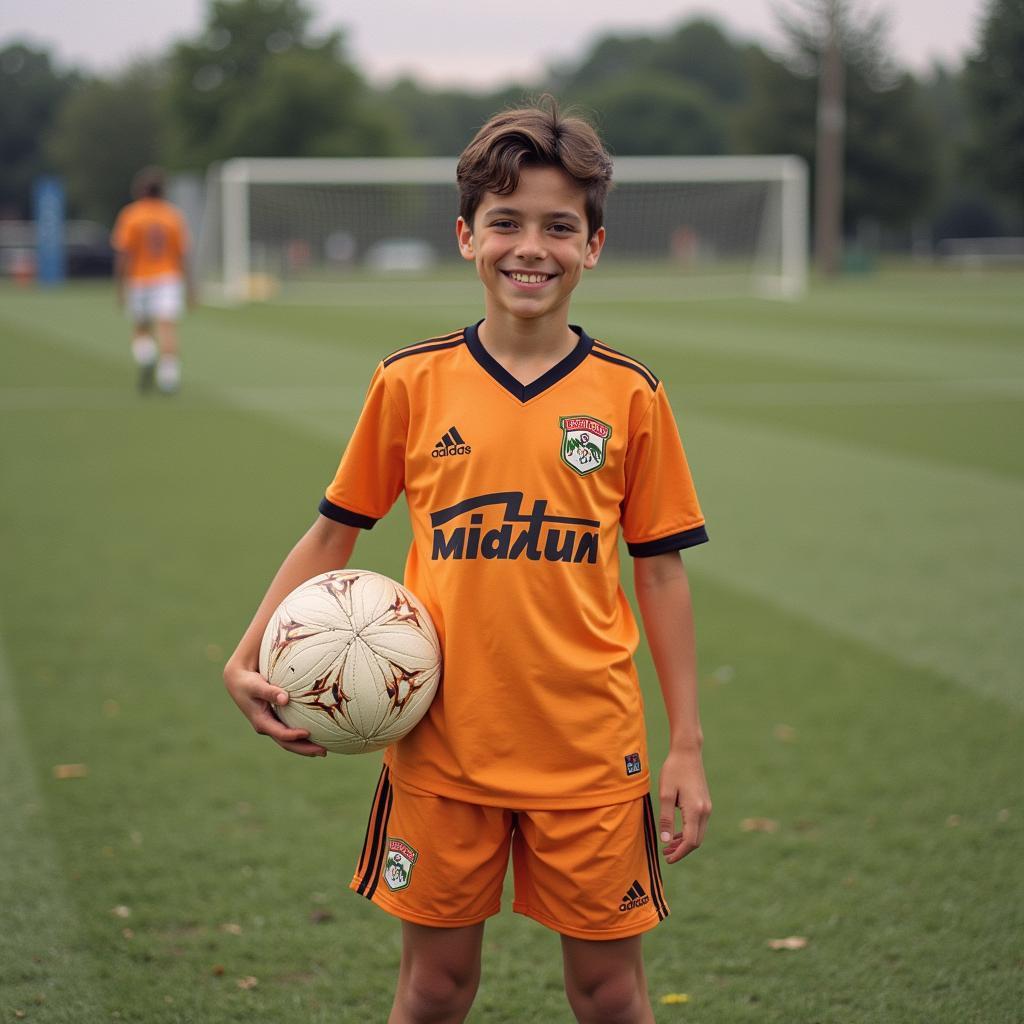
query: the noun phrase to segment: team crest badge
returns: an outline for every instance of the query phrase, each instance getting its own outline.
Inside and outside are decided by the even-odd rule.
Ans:
[[[613,430],[609,425],[592,417],[580,415],[560,417],[560,422],[563,433],[561,451],[561,459],[579,475],[584,476],[601,468],[605,463],[607,442]]]
[[[382,873],[383,878],[387,886],[394,891],[409,887],[412,869],[418,857],[418,852],[401,839],[388,837],[388,851]]]

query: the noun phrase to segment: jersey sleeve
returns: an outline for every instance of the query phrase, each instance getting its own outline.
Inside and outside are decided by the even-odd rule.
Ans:
[[[403,489],[407,430],[407,423],[388,388],[382,363],[373,376],[360,416],[340,462],[338,469],[319,506],[321,514],[338,522],[368,530],[388,512]]]
[[[111,244],[114,249],[119,252],[125,252],[130,248],[131,218],[127,209],[122,209],[116,219],[111,235]]]
[[[628,443],[626,458],[626,484],[621,517],[622,531],[629,553],[635,557],[647,557],[694,546],[708,541],[705,524],[675,420],[664,387],[659,383],[654,398]]]

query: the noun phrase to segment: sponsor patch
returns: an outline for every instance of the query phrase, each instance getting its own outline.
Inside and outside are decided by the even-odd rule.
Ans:
[[[642,766],[639,753],[631,753],[625,757],[625,766],[627,776],[640,774],[642,770]]]

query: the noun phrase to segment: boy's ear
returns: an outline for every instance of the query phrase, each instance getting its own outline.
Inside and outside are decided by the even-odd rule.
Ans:
[[[472,229],[470,225],[463,217],[459,216],[456,223],[456,235],[460,253],[464,259],[471,261],[475,259],[475,250],[473,244],[473,240]]]
[[[585,269],[592,269],[597,263],[604,244],[606,235],[604,226],[598,228],[588,242],[587,251],[584,260],[584,265]]]

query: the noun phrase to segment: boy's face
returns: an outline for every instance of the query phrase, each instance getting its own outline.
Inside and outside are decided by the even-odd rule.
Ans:
[[[525,320],[554,314],[567,320],[569,300],[584,271],[596,265],[606,236],[602,226],[590,236],[585,213],[585,191],[558,167],[524,167],[516,191],[505,195],[486,193],[470,224],[460,217],[456,226],[460,252],[465,259],[475,261],[478,273],[487,293],[487,316],[505,313]]]

